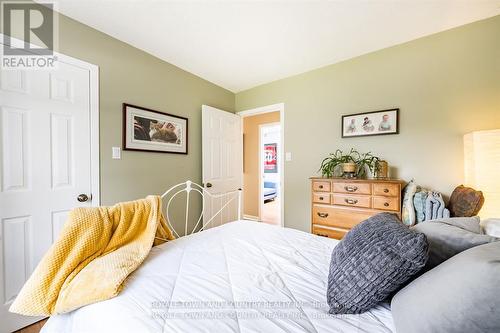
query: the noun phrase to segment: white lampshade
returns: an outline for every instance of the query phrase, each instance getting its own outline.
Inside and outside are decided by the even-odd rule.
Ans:
[[[485,202],[483,207],[479,214],[481,218],[500,218],[500,130],[489,130],[487,131],[477,131],[464,135],[464,150],[465,184],[483,192],[485,198]]]

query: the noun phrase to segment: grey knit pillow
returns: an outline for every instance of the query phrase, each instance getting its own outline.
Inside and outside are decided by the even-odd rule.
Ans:
[[[328,282],[327,299],[331,314],[355,314],[365,312],[385,300],[397,290],[404,286],[407,281],[424,267],[428,257],[428,247],[426,235],[411,230],[400,222],[395,214],[381,213],[355,226],[340,242],[334,249],[332,253]]]

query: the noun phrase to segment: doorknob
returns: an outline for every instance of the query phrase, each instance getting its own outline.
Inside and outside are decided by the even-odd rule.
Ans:
[[[209,188],[211,188],[213,185],[210,183],[206,183],[206,187]]]
[[[77,197],[77,201],[82,202],[86,202],[90,199],[89,198],[86,194],[79,194]]]

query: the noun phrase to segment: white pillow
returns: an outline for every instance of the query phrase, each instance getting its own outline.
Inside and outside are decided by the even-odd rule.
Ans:
[[[489,219],[483,220],[480,223],[482,229],[485,234],[495,237],[500,237],[500,218],[493,218]]]
[[[412,179],[406,186],[404,190],[403,204],[402,213],[402,223],[408,226],[413,226],[416,221],[416,214],[414,204],[414,196],[418,189],[418,187]]]

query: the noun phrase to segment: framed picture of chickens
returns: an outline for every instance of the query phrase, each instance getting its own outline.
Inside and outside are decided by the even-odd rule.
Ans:
[[[154,110],[125,103],[123,103],[123,150],[146,151],[166,153],[188,154],[188,119],[186,118]]]

